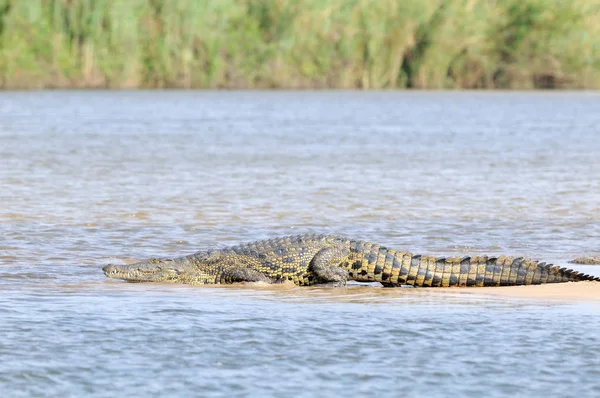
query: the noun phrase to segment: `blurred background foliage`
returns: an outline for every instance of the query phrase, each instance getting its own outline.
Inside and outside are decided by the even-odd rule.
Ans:
[[[473,88],[529,89],[534,88],[600,88],[600,0],[209,0],[0,0],[0,88],[345,88],[375,89],[420,88],[426,89]]]

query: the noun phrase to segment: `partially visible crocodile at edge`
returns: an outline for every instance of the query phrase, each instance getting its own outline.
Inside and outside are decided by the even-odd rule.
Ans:
[[[174,259],[156,258],[128,265],[108,264],[102,269],[107,277],[134,282],[166,282],[192,284],[226,284],[240,282],[255,282],[278,283],[289,281],[302,286],[319,284],[337,286],[344,286],[347,281],[370,282],[379,282],[385,287],[408,285],[419,287],[509,286],[582,281],[600,281],[600,278],[526,258],[475,256],[445,258],[420,255],[394,250],[369,242],[325,235],[308,235],[289,236],[243,244],[226,248],[199,252]]]

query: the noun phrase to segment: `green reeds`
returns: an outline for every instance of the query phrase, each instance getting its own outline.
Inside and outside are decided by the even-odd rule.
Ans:
[[[600,88],[600,0],[209,0],[0,0],[0,88],[85,88],[352,88],[375,89],[414,88],[436,89],[457,88]]]

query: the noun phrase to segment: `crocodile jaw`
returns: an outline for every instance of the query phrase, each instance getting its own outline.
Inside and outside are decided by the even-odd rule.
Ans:
[[[176,282],[184,271],[182,265],[170,260],[165,260],[153,259],[151,260],[125,265],[109,264],[102,268],[105,275],[110,278],[127,280],[133,282]]]

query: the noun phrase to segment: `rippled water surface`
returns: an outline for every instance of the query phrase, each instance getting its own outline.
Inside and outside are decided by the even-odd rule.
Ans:
[[[440,396],[600,396],[600,303],[509,299],[477,293],[477,289],[444,291],[353,286],[343,289],[245,286],[209,287],[125,283],[104,278],[100,267],[107,262],[129,262],[147,257],[182,255],[209,248],[280,235],[307,232],[334,233],[368,240],[399,249],[436,255],[501,254],[523,255],[563,265],[572,257],[600,254],[600,94],[592,93],[124,92],[0,92],[0,397],[61,396]],[[598,276],[600,267],[577,267]]]

